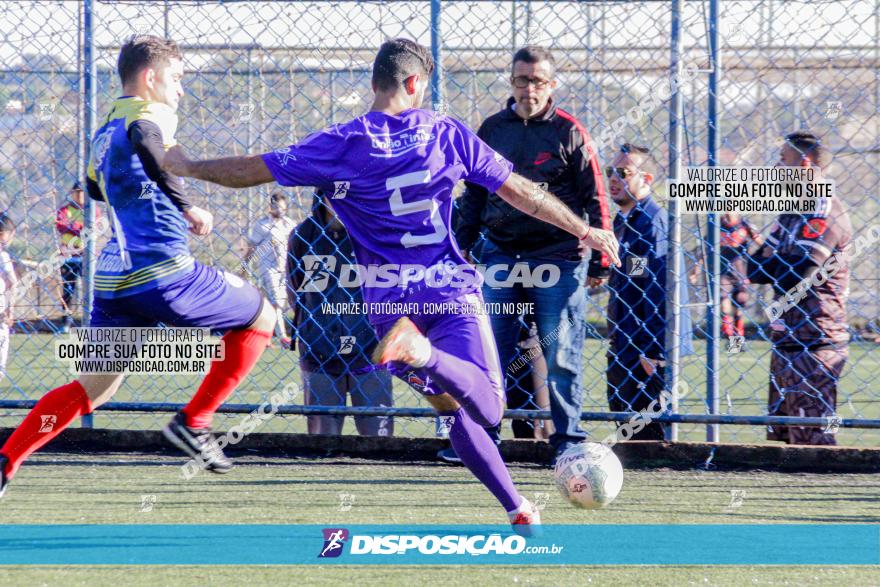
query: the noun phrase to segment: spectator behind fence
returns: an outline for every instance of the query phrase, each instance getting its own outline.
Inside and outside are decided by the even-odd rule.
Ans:
[[[668,248],[668,221],[666,211],[659,206],[651,194],[656,171],[653,159],[648,148],[625,143],[606,172],[611,197],[620,209],[614,220],[614,230],[620,244],[621,267],[612,269],[609,284],[610,294],[607,314],[610,346],[608,355],[607,392],[610,410],[618,412],[643,411],[655,400],[662,402],[661,393],[666,387],[665,375],[666,355],[666,279]],[[658,422],[651,422],[627,439],[642,440],[664,440],[666,426]],[[684,308],[682,312],[680,349],[682,355],[692,352],[690,315]],[[678,283],[683,290],[681,304],[688,303],[685,283]]]
[[[759,246],[763,243],[762,237],[747,220],[734,212],[721,214],[720,229],[720,287],[722,322],[720,331],[724,337],[745,336],[744,308],[749,300],[748,278],[746,276],[746,267],[749,247],[753,243]],[[699,262],[695,264],[691,273],[691,283],[696,283],[705,258],[702,247],[696,251]]]
[[[542,351],[533,316],[527,315],[521,318],[515,359],[506,372],[507,405],[512,409],[546,410],[550,409],[547,363]],[[554,430],[552,420],[522,419],[511,420],[511,426],[514,438],[523,438],[549,440]]]
[[[243,262],[246,267],[255,256],[257,260],[260,284],[270,302],[275,306],[277,316],[275,330],[275,335],[285,347],[289,345],[284,317],[284,310],[288,303],[284,276],[286,251],[285,247],[294,224],[293,220],[286,215],[288,207],[288,198],[282,192],[271,193],[269,205],[269,215],[258,220],[248,238],[248,246]]]
[[[846,301],[849,290],[850,267],[846,251],[852,241],[852,229],[849,217],[839,195],[835,193],[833,198],[825,200],[817,213],[807,215],[793,214],[780,215],[761,249],[749,259],[748,269],[751,282],[773,284],[775,301],[767,308],[773,348],[771,357],[768,416],[827,417],[835,415],[838,382],[848,357],[849,337],[846,316]],[[832,158],[831,152],[818,136],[806,130],[787,135],[781,149],[779,166],[814,169],[814,181],[822,181]],[[835,445],[836,441],[832,427],[769,426],[767,438],[792,444]],[[787,308],[787,292],[792,291],[804,280],[809,284],[799,299]]]
[[[582,262],[577,239],[566,232],[517,210],[499,197],[472,183],[467,183],[459,207],[456,235],[460,248],[466,252],[473,247],[484,227],[487,238],[480,260],[488,266],[507,265],[507,271],[492,271],[498,282],[508,279],[516,263],[526,263],[531,269],[548,264],[560,268],[560,280],[551,287],[526,287],[522,285],[494,288],[488,283],[483,290],[486,303],[533,302],[539,338],[550,342],[543,350],[547,360],[551,410],[555,429],[550,441],[556,455],[587,437],[579,426],[583,397],[581,381],[587,305],[586,281],[593,287],[600,285],[608,274],[609,260],[595,250],[587,268]],[[554,58],[550,50],[529,45],[513,55],[511,82],[511,96],[502,110],[484,121],[476,134],[513,164],[515,172],[541,184],[579,215],[588,219],[591,226],[610,229],[609,209],[597,157],[592,150],[591,141],[582,125],[553,101],[552,94],[556,86]],[[506,368],[514,361],[519,329],[517,316],[492,314],[491,321],[502,365]]]
[[[14,313],[13,302],[15,298],[14,291],[18,281],[10,255],[6,250],[14,237],[15,231],[15,224],[5,212],[0,214],[0,316],[3,316],[0,320],[0,381],[6,377],[6,366],[10,341],[10,327],[12,326]]]
[[[84,208],[85,200],[83,188],[80,182],[76,181],[71,188],[67,200],[56,212],[56,229],[59,234],[59,248],[64,261],[60,268],[60,274],[62,286],[62,303],[64,315],[64,325],[61,331],[65,332],[74,323],[71,308],[78,282],[82,275],[82,257],[84,245],[80,237],[84,226],[85,217]],[[96,218],[100,217],[100,211],[95,207]]]
[[[519,329],[514,360],[505,371],[505,386],[507,397],[507,404],[510,409],[550,410],[547,364],[537,332],[537,328],[533,314],[525,314],[519,317]],[[510,423],[514,438],[522,438],[548,440],[554,431],[552,420],[541,420],[513,418]],[[485,239],[482,239],[470,250],[472,261],[479,263]],[[448,450],[447,461],[453,455]]]
[[[370,357],[378,342],[374,331],[361,309],[364,297],[358,284],[340,283],[341,266],[355,263],[352,244],[347,232],[320,193],[315,195],[311,215],[294,229],[289,238],[287,264],[288,294],[294,313],[294,339],[291,345],[293,351],[299,343],[300,363],[303,374],[306,405],[345,406],[348,394],[354,407],[389,407],[393,405],[391,376],[386,369],[374,366]],[[384,416],[354,416],[356,427],[361,435],[393,436],[393,418]],[[344,416],[308,416],[309,434],[341,434]],[[348,312],[337,310],[343,305],[354,309]]]

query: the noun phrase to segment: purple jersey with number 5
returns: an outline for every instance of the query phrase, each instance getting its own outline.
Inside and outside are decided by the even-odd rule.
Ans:
[[[314,186],[322,190],[351,236],[358,264],[366,268],[361,273],[365,303],[422,303],[443,302],[480,290],[481,278],[461,257],[450,227],[453,188],[462,179],[484,186],[491,193],[497,191],[511,173],[512,165],[487,145],[462,123],[450,117],[419,109],[410,109],[398,115],[370,112],[347,123],[333,126],[309,136],[299,144],[275,150],[262,156],[276,181],[282,186]]]

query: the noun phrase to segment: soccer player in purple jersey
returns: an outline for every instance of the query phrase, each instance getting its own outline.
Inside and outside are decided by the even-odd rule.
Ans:
[[[350,233],[359,265],[398,273],[398,281],[389,288],[387,280],[378,282],[372,269],[364,279],[363,289],[370,320],[381,339],[373,358],[417,388],[450,426],[449,439],[462,461],[502,504],[517,532],[528,534],[540,521],[538,510],[517,492],[498,450],[483,427],[498,425],[504,411],[503,376],[487,315],[469,310],[481,304],[481,277],[463,258],[450,231],[453,187],[462,179],[480,184],[517,208],[580,237],[583,247],[601,250],[618,266],[617,242],[612,232],[591,227],[555,197],[511,171],[512,165],[489,147],[459,120],[420,108],[434,64],[428,49],[408,39],[395,39],[382,44],[374,63],[372,81],[375,100],[369,113],[315,133],[296,144],[261,155],[230,157],[198,161],[189,159],[178,145],[167,152],[163,164],[168,172],[232,187],[248,187],[275,181],[284,186],[315,186],[330,195],[328,199]],[[418,310],[435,304],[449,311],[438,313]]]

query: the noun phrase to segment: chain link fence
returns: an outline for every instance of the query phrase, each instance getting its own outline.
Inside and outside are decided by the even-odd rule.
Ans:
[[[97,120],[122,90],[114,66],[119,47],[131,34],[154,34],[175,39],[183,48],[186,73],[177,140],[193,153],[215,156],[267,151],[300,140],[311,132],[359,115],[370,107],[370,64],[383,40],[401,35],[431,46],[443,65],[432,87],[432,104],[476,129],[486,117],[502,109],[509,95],[512,52],[527,43],[551,47],[559,65],[554,100],[579,119],[594,138],[602,166],[611,162],[622,141],[649,146],[662,179],[685,167],[707,165],[770,166],[777,161],[783,135],[809,127],[830,144],[836,159],[829,173],[849,211],[856,236],[877,224],[880,115],[880,3],[872,0],[816,1],[729,1],[725,2],[475,2],[174,2],[1,2],[0,143],[0,198],[19,228],[9,248],[22,282],[0,400],[33,400],[72,377],[66,365],[53,362],[53,346],[69,313],[79,319],[82,303],[64,307],[60,269],[40,263],[54,256],[60,244],[54,220],[73,183],[84,176],[85,55],[94,55]],[[674,373],[689,389],[677,407],[680,414],[766,415],[771,346],[765,312],[773,294],[768,286],[747,285],[749,299],[737,299],[745,324],[745,344],[728,352],[729,340],[706,322],[707,307],[713,312],[702,251],[709,229],[705,216],[681,216],[679,281],[691,281],[685,307],[694,321],[694,353],[683,357]],[[195,258],[260,282],[258,263],[242,264],[251,233],[268,212],[270,193],[280,190],[291,198],[288,214],[295,225],[312,216],[312,191],[262,188],[234,191],[198,182],[187,183],[195,203],[215,214],[214,233],[191,241]],[[837,413],[841,418],[878,419],[880,396],[871,376],[878,363],[878,255],[873,248],[853,266],[847,319],[852,337],[849,359],[839,384]],[[590,292],[584,362],[585,412],[607,412],[605,343],[607,292],[601,287]],[[258,404],[286,383],[303,381],[297,354],[275,344],[232,398],[233,403]],[[185,402],[197,384],[197,376],[130,376],[113,401],[158,404]],[[156,428],[167,414],[102,411],[95,414],[96,427]],[[436,435],[438,428],[432,418],[395,417],[394,435]],[[765,426],[724,426],[721,441],[762,442]],[[425,407],[416,393],[400,381],[393,383],[393,406],[401,408]],[[868,429],[840,428],[840,444],[876,445],[877,435]],[[277,416],[265,429],[298,432],[308,429],[302,415]],[[705,424],[678,424],[679,440],[705,440]],[[679,83],[677,96],[665,90],[675,65],[695,73]],[[747,220],[766,237],[774,218],[757,215]],[[22,412],[3,409],[0,425],[15,425]],[[612,424],[591,422],[584,425],[601,439]],[[670,130],[677,97],[682,103],[676,133]],[[542,408],[546,403],[531,395],[523,408]],[[711,32],[718,30],[718,59],[713,59]],[[656,181],[656,198],[664,203],[664,181]],[[709,135],[717,129],[720,141],[715,149]],[[528,394],[542,387],[540,372]],[[706,402],[709,387],[719,400]],[[344,432],[356,431],[350,417]],[[284,306],[288,324],[294,314]]]

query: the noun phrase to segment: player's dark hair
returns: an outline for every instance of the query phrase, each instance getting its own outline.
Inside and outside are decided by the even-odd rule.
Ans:
[[[372,82],[379,90],[388,91],[400,87],[406,79],[414,75],[419,74],[426,77],[434,71],[434,61],[428,48],[408,39],[402,38],[397,38],[385,42],[381,45],[373,65]]]
[[[552,52],[548,48],[536,45],[527,45],[516,51],[513,57],[512,64],[513,68],[517,62],[524,62],[530,64],[539,63],[537,62],[545,61],[549,63],[554,74],[556,70],[556,62]]]
[[[175,41],[150,35],[134,35],[120,49],[117,65],[117,70],[123,85],[145,68],[163,63],[167,64],[172,58],[182,59],[182,54]]]
[[[821,168],[825,168],[831,163],[833,156],[829,149],[826,147],[819,136],[807,130],[800,130],[789,134],[785,138],[786,142],[804,156],[808,157],[817,165]]]
[[[288,196],[281,192],[273,192],[270,196],[271,203],[286,202],[288,201]]]
[[[646,171],[652,174],[656,173],[656,164],[650,150],[647,146],[638,145],[627,142],[620,146],[620,152],[626,154],[633,154],[633,153],[641,155],[643,160],[641,165],[642,171]]]
[[[5,212],[0,212],[0,233],[5,233],[13,231],[16,227],[15,223],[9,215]]]

